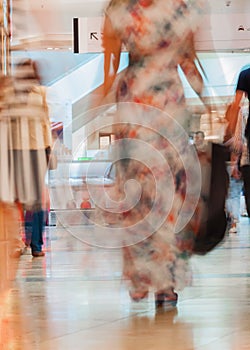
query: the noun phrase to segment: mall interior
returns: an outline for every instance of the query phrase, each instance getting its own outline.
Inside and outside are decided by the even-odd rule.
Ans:
[[[43,236],[43,256],[33,257],[30,248],[24,244],[25,231],[21,205],[16,201],[5,201],[2,188],[0,195],[0,350],[108,350],[250,350],[250,230],[249,219],[246,213],[243,191],[240,198],[240,213],[236,231],[227,232],[222,243],[205,255],[192,255],[190,262],[191,268],[189,285],[178,293],[178,306],[167,310],[157,309],[154,302],[154,294],[150,292],[147,298],[137,302],[130,299],[126,279],[123,274],[122,246],[116,233],[112,215],[105,222],[99,214],[100,207],[108,211],[111,204],[109,194],[115,186],[116,173],[112,158],[112,144],[114,140],[113,124],[116,113],[115,93],[113,88],[103,103],[101,99],[103,84],[102,22],[108,0],[1,0],[1,70],[3,76],[11,76],[13,67],[18,60],[29,59],[37,61],[41,70],[42,85],[46,87],[54,152],[58,164],[46,172],[46,187],[48,191],[49,204]],[[233,100],[239,72],[250,65],[250,4],[248,0],[208,0],[210,7],[203,15],[202,25],[196,37],[197,54],[205,73],[204,100],[213,107],[209,115],[202,102],[191,88],[182,71],[179,71],[190,116],[189,125],[189,139],[192,144],[194,132],[201,130],[205,133],[206,141],[222,143],[225,130],[225,113],[227,105]],[[3,119],[0,111],[0,187],[6,189],[3,175],[5,166],[3,155],[4,143]],[[121,56],[118,77],[128,65],[128,55],[125,49]]]

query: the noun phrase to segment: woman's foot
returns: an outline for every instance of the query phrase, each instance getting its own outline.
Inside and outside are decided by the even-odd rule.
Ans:
[[[172,309],[176,307],[178,299],[178,295],[174,291],[166,292],[162,291],[164,292],[161,292],[155,293],[155,304],[156,308]]]
[[[234,221],[231,225],[230,230],[229,228],[229,233],[237,233],[237,223]]]
[[[138,302],[144,299],[148,296],[148,291],[143,292],[129,291],[129,293],[130,297],[133,301]]]

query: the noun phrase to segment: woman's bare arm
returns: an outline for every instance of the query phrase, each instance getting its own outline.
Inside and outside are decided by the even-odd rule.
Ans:
[[[116,77],[116,74],[119,67],[121,50],[121,41],[113,29],[112,24],[108,16],[105,17],[103,32],[103,37],[102,44],[104,51],[104,95],[107,95]]]
[[[182,56],[179,64],[183,71],[190,85],[195,92],[196,92],[200,97],[203,90],[203,79],[195,63],[196,56],[196,52],[195,50],[193,34],[190,34],[186,41],[186,45],[183,48],[183,54]]]

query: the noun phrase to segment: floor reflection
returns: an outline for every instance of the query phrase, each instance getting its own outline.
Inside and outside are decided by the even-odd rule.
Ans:
[[[250,349],[250,328],[249,324],[250,306],[249,302],[250,292],[250,260],[249,227],[248,220],[243,218],[240,224],[240,233],[228,236],[223,246],[204,257],[194,257],[192,261],[194,276],[193,285],[179,294],[178,308],[170,312],[156,312],[152,293],[148,299],[140,303],[131,302],[127,293],[126,284],[121,278],[121,252],[117,249],[103,249],[82,243],[63,228],[47,228],[46,237],[46,256],[42,258],[34,258],[28,254],[21,256],[15,281],[9,290],[2,294],[0,303],[1,329],[1,350],[64,350],[73,349],[95,350],[99,349],[132,350],[142,349],[149,350],[237,350]]]

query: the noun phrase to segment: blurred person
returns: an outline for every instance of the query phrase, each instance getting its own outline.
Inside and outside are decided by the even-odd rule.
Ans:
[[[245,127],[243,127],[244,133],[243,147],[242,148],[240,158],[240,170],[242,175],[244,195],[248,217],[250,217],[250,162],[249,158],[250,146],[250,121],[249,114],[250,92],[250,68],[246,68],[241,71],[238,78],[235,95],[233,103],[236,108],[242,106],[247,99],[247,112],[243,111],[244,117],[244,123]]]
[[[229,229],[229,233],[237,233],[238,228],[237,224],[239,223],[241,202],[241,194],[243,185],[242,178],[242,174],[240,170],[240,159],[242,152],[244,140],[244,132],[246,124],[244,116],[243,108],[240,108],[238,113],[236,126],[234,136],[227,143],[229,147],[229,159],[227,163],[227,169],[229,176],[229,186],[227,198],[226,203],[226,207],[228,215]]]
[[[43,237],[45,226],[45,221],[44,212],[41,208],[41,210],[25,210],[25,243],[27,247],[31,246],[31,249],[33,257],[40,257],[45,255],[45,254],[42,250],[43,241]]]
[[[14,72],[14,81],[15,97],[17,100],[17,117],[14,125],[12,125],[12,138],[14,158],[14,163],[19,166],[18,171],[14,167],[16,196],[20,202],[33,207],[37,206],[40,210],[42,203],[43,190],[48,161],[52,145],[50,122],[48,111],[48,106],[46,100],[46,88],[41,85],[41,79],[37,62],[30,59],[24,59],[16,64]]]
[[[2,146],[0,150],[2,162],[6,165],[1,167],[0,188],[0,199],[4,202],[13,202],[17,201],[25,205],[34,206],[41,206],[45,174],[47,170],[47,161],[51,146],[51,140],[50,121],[48,115],[48,108],[46,101],[45,88],[40,85],[40,78],[38,74],[38,68],[36,63],[29,59],[23,59],[14,66],[14,75],[1,78],[7,82],[2,86],[0,102],[1,122],[1,134]]]
[[[245,200],[245,210],[246,212],[248,217],[250,217],[250,160],[249,151],[248,140],[246,136],[243,139],[243,141],[242,150],[239,156],[238,165],[239,163],[239,168],[241,175],[243,183],[243,193]],[[243,130],[245,130],[244,135],[248,132],[244,129],[245,128],[246,128],[249,119],[247,111],[246,113],[242,108],[243,111]]]
[[[184,141],[184,132],[178,132],[177,123],[181,128],[187,128],[189,115],[186,108],[183,88],[177,69],[180,66],[195,92],[201,97],[203,89],[203,79],[195,64],[194,34],[197,27],[197,22],[204,4],[200,1],[152,0],[111,0],[106,10],[103,34],[104,62],[104,95],[107,96],[116,78],[122,45],[125,45],[129,53],[129,65],[118,82],[116,94],[117,102],[117,124],[115,128],[116,140],[121,140],[120,159],[117,163],[117,178],[118,186],[123,194],[125,183],[132,179],[140,184],[141,191],[140,200],[131,208],[126,207],[119,216],[125,231],[123,254],[123,276],[129,283],[129,293],[132,300],[138,301],[147,297],[150,290],[155,293],[155,307],[176,307],[178,296],[176,292],[190,283],[190,275],[188,264],[195,232],[190,225],[177,234],[174,233],[180,210],[184,202],[186,183],[184,163],[192,166],[195,174],[195,163],[189,157],[189,148]],[[152,155],[147,153],[144,146],[132,147],[132,140],[138,140],[150,145],[165,158],[166,164],[149,167],[146,159],[154,160]],[[155,230],[147,220],[147,216],[155,204],[158,209],[155,213],[154,220],[162,220],[164,209],[172,200],[172,205],[169,215],[164,216],[163,224]],[[161,135],[167,134],[170,129],[175,141],[173,148],[169,139]],[[157,202],[155,202],[156,191],[155,182],[160,185]],[[142,238],[137,243],[130,244],[136,234]],[[187,202],[187,214],[193,210],[192,203]],[[172,187],[169,176],[173,177],[174,194],[170,198]],[[135,191],[129,191],[131,203]],[[173,122],[166,116],[172,116]],[[140,163],[140,157],[146,161]],[[143,127],[148,120],[148,127]]]
[[[206,152],[207,148],[207,145],[205,139],[205,133],[202,131],[196,131],[194,134],[193,139],[193,143],[195,146],[197,150],[197,151],[202,152]]]
[[[243,183],[242,182],[241,172],[239,168],[239,158],[238,154],[231,153],[231,159],[228,163],[227,167],[229,175],[229,185],[227,198],[226,203],[226,207],[228,215],[228,219],[230,227],[229,228],[229,233],[237,233],[238,228],[236,227],[239,222],[240,212],[240,201]]]
[[[15,66],[14,74],[4,76],[0,76],[0,138],[1,142],[0,153],[0,243],[4,242],[1,246],[1,288],[7,288],[10,281],[14,278],[17,265],[14,261],[12,265],[12,257],[19,257],[23,250],[23,242],[21,234],[21,228],[23,224],[23,216],[19,210],[25,205],[36,208],[41,207],[42,197],[42,187],[47,166],[45,150],[50,144],[49,136],[44,138],[44,129],[48,126],[47,117],[41,95],[36,92],[41,87],[36,73],[37,68],[32,60],[22,60]]]
[[[45,176],[52,146],[50,123],[48,112],[48,107],[46,101],[46,88],[40,85],[41,78],[38,71],[38,67],[37,63],[29,59],[25,59],[16,64],[14,75],[14,89],[18,104],[18,115],[17,119],[12,127],[13,152],[14,164],[19,167],[14,169],[14,173],[16,196],[21,203],[23,203],[25,212],[25,224],[26,236],[31,229],[30,245],[33,257],[45,256],[42,250],[43,239],[42,238],[45,222],[45,212],[43,207],[45,186]]]
[[[248,115],[245,129],[244,134],[247,141],[248,149],[250,149],[250,125],[249,112],[250,92],[250,68],[248,68],[242,70],[239,75],[236,87],[236,90],[234,99],[233,103],[234,107],[239,108],[243,103],[245,98],[248,100]]]
[[[49,193],[48,189],[46,185],[44,185],[42,200],[42,205],[40,209],[37,208],[36,210],[28,209],[25,210],[24,218],[25,228],[25,243],[26,247],[30,246],[33,257],[40,257],[46,254],[42,251],[43,241],[43,237],[47,220],[48,213],[50,206]]]
[[[248,217],[250,217],[250,164],[249,151],[247,143],[247,141],[246,141],[243,146],[243,149],[240,162],[240,171],[242,175],[243,185],[243,192],[245,200],[245,207],[247,214]]]

